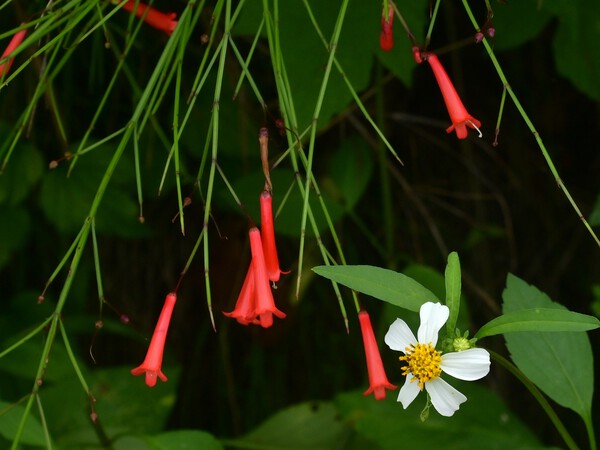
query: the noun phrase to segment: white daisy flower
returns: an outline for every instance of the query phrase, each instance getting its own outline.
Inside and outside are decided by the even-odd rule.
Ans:
[[[398,398],[405,410],[424,387],[427,392],[434,407],[442,416],[452,416],[467,399],[464,395],[440,378],[442,371],[458,379],[469,381],[477,380],[488,374],[490,369],[490,357],[488,352],[481,348],[472,348],[462,351],[442,354],[442,352],[435,349],[438,339],[438,333],[449,317],[449,308],[439,303],[427,302],[421,306],[420,313],[421,323],[418,330],[418,340],[403,320],[398,318],[390,327],[385,337],[385,343],[393,350],[400,351],[405,354],[399,358],[406,364],[403,368],[403,373],[406,377],[406,381],[400,391]]]

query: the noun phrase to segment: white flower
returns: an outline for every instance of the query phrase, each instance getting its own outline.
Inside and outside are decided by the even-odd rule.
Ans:
[[[414,335],[406,323],[398,318],[390,327],[385,337],[386,344],[393,350],[406,354],[399,359],[407,364],[402,368],[406,379],[397,399],[406,409],[424,387],[428,394],[435,409],[443,416],[452,416],[467,399],[464,395],[440,378],[441,373],[444,372],[458,379],[469,381],[477,380],[488,374],[490,369],[490,356],[486,350],[479,348],[472,348],[459,352],[443,353],[434,349],[438,340],[438,333],[449,317],[449,307],[437,303],[427,302],[421,306],[420,313],[421,323],[418,330],[418,340]]]

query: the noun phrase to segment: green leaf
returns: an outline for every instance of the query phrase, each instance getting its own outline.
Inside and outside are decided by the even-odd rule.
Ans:
[[[280,8],[280,22],[279,26],[281,50],[285,57],[285,64],[292,91],[303,93],[293,98],[300,129],[303,129],[311,123],[329,53],[315,31],[302,0],[287,0],[284,8]],[[378,41],[378,37],[372,41],[364,37],[380,35],[376,24],[380,16],[380,10],[367,2],[349,2],[336,53],[336,57],[355,90],[359,92],[367,87],[370,78],[374,46]],[[327,124],[331,117],[345,109],[352,99],[351,94],[336,68],[332,67],[330,78],[321,111],[318,118],[320,127]],[[330,39],[340,6],[340,2],[321,1],[309,3],[326,41]],[[372,16],[373,22],[364,19]]]
[[[505,334],[507,346],[513,360],[519,369],[547,395],[559,404],[573,410],[587,420],[591,415],[593,388],[593,355],[589,339],[585,332],[519,332]],[[552,301],[547,295],[510,273],[507,278],[507,286],[503,293],[503,314],[510,314],[519,311],[535,308],[553,309],[559,311],[566,311],[565,307]]]
[[[450,315],[446,324],[446,328],[449,335],[454,332],[460,308],[461,292],[461,274],[460,261],[457,252],[451,252],[448,256],[448,260],[445,272],[446,304],[450,310]]]
[[[89,211],[104,173],[112,156],[112,146],[104,145],[81,157],[70,176],[66,176],[68,168],[66,164],[61,165],[45,176],[41,187],[40,202],[42,208],[48,219],[63,233],[75,233],[80,229]],[[138,205],[133,199],[131,193],[135,192],[134,171],[128,160],[124,159],[114,174],[110,184],[107,188],[96,218],[96,228],[101,233],[129,237],[136,237],[147,236],[150,231],[138,222]]]
[[[221,450],[224,448],[215,437],[209,433],[196,430],[180,430],[176,431],[166,432],[149,438],[150,450],[184,450],[191,449],[214,450]]]
[[[540,7],[541,3],[539,0],[520,0],[516,2],[495,3],[494,10],[493,24],[496,31],[495,37],[493,43],[495,50],[506,50],[514,48],[536,38],[549,23],[553,16],[550,12]],[[481,27],[485,24],[480,23]]]
[[[592,226],[596,226],[600,225],[600,193],[596,198],[596,200],[593,208],[590,214],[589,215],[588,223]]]
[[[176,400],[176,391],[179,375],[178,367],[166,366],[163,362],[163,370],[169,380],[164,383],[159,381],[152,389],[145,385],[143,376],[135,377],[129,373],[135,364],[107,369],[97,369],[84,375],[97,401],[94,408],[102,424],[104,430],[108,436],[150,434],[163,429]],[[97,441],[97,436],[89,418],[90,408],[90,400],[81,390],[81,386],[72,371],[70,375],[63,377],[60,383],[45,386],[43,399],[48,425],[61,448],[84,448],[84,443]]]
[[[600,77],[600,53],[597,49],[597,37],[600,26],[600,3],[596,0],[556,0],[543,2],[543,7],[556,14],[559,24],[554,40],[554,53],[558,72],[567,78],[581,91],[593,99],[600,100],[600,85],[597,81]]]
[[[20,143],[15,149],[4,171],[0,176],[0,203],[7,203],[13,205],[20,204],[40,178],[43,171],[43,165],[42,158],[38,150],[29,143]]]
[[[425,405],[425,395],[421,395],[405,410],[396,400],[396,395],[389,395],[382,401],[375,401],[371,398],[365,397],[359,391],[339,394],[335,400],[342,417],[352,422],[357,433],[373,443],[369,448],[396,450],[400,448],[470,450],[518,450],[530,450],[543,448],[536,438],[502,402],[494,392],[474,383],[452,381],[452,385],[469,398],[452,417],[441,417],[432,407],[427,421],[421,422],[419,414]],[[401,443],[411,443],[404,448]]]
[[[261,170],[238,179],[232,183],[234,189],[245,208],[244,212],[235,204],[228,189],[224,188],[219,193],[219,206],[240,213],[248,214],[258,224],[260,216],[259,197],[264,185],[264,176]],[[291,192],[285,200],[283,207],[275,220],[275,230],[277,234],[298,237],[301,231],[300,227],[303,201],[298,189],[294,186]],[[277,169],[270,174],[273,185],[273,205],[274,211],[278,211],[290,184],[295,183],[293,171],[286,169]],[[320,231],[324,230],[327,226],[318,197],[313,193],[310,197],[309,202],[313,212],[317,226]],[[335,223],[344,213],[343,208],[332,199],[327,193],[323,193],[322,197],[328,209],[331,220]],[[314,236],[312,228],[308,223],[306,232],[307,236]]]
[[[0,400],[0,435],[12,442],[15,435],[25,409],[22,405],[12,405]],[[46,442],[44,435],[44,431],[39,421],[30,414],[27,420],[20,440],[21,444],[40,446],[45,446]]]
[[[430,291],[414,280],[400,273],[378,267],[363,265],[355,265],[353,266],[318,266],[311,269],[317,274],[360,292],[412,311],[419,311],[421,305],[429,301],[434,302],[439,302],[436,296]]]
[[[0,205],[0,268],[6,264],[13,253],[24,245],[30,228],[30,217],[28,211],[21,206],[10,206]]]
[[[534,308],[515,311],[505,314],[494,319],[486,324],[476,333],[475,337],[479,339],[486,337],[505,333],[531,331],[548,332],[587,331],[600,327],[600,321],[595,317],[569,311],[549,308]]]
[[[336,151],[331,161],[330,166],[329,176],[320,182],[323,193],[328,193],[345,211],[351,211],[364,193],[371,178],[373,171],[373,159],[369,152],[364,140],[350,139],[346,139]]]
[[[244,437],[227,442],[235,447],[250,448],[273,448],[290,450],[295,449],[331,449],[338,448],[343,436],[349,432],[348,426],[340,418],[337,410],[332,404],[323,402],[309,402],[287,408],[277,413]]]

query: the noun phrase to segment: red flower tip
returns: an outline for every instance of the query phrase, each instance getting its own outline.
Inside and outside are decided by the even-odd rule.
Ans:
[[[280,271],[275,239],[273,214],[272,209],[272,196],[270,192],[264,189],[260,197],[261,219],[261,236],[268,279],[273,282],[277,282],[279,279],[281,274],[288,274],[289,272]]]
[[[388,14],[385,13],[385,8],[382,12],[381,23],[380,46],[383,51],[388,51],[392,50],[393,46],[393,25],[394,11],[391,2],[388,2]]]
[[[365,351],[370,387],[364,393],[365,396],[373,393],[376,400],[383,400],[386,396],[386,389],[394,390],[398,387],[393,385],[388,381],[374,334],[370,319],[368,312],[363,310],[358,313]]]
[[[452,122],[452,125],[445,130],[448,134],[454,129],[458,138],[462,139],[466,138],[468,133],[466,128],[467,126],[478,131],[480,138],[482,135],[480,130],[481,122],[469,114],[463,104],[455,88],[445,70],[436,55],[432,53],[421,54],[421,56],[427,59],[433,71],[441,91]]]
[[[167,35],[171,35],[178,23],[176,19],[177,15],[174,13],[163,13],[152,7],[148,6],[142,2],[138,2],[136,7],[136,0],[129,0],[123,5],[123,9],[131,13],[132,12],[138,17],[144,17],[144,21],[149,25],[159,30],[164,31]]]
[[[258,228],[254,227],[249,230],[250,243],[252,258],[252,269],[254,274],[256,301],[256,306],[255,313],[259,320],[262,327],[267,328],[271,326],[273,322],[273,314],[280,318],[285,318],[286,314],[276,308],[270,287],[269,282],[263,249],[261,234]]]
[[[7,58],[6,62],[0,63],[0,77],[7,75],[15,59],[7,59],[11,54],[23,41],[26,35],[28,30],[24,29],[14,34],[9,43],[7,47],[0,58],[1,61]]]
[[[162,371],[161,368],[165,343],[171,317],[176,301],[176,293],[169,293],[166,297],[165,302],[156,325],[145,359],[141,365],[131,370],[132,375],[137,376],[141,375],[145,372],[145,383],[150,387],[155,386],[158,376],[163,382],[167,382],[167,378]]]

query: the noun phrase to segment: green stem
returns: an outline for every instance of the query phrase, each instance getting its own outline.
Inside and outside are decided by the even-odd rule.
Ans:
[[[597,244],[600,248],[600,240],[591,227],[583,215],[566,187],[562,181],[546,148],[540,136],[511,87],[487,39],[484,37],[482,42],[504,86],[529,129],[532,133],[540,149],[547,164],[553,175],[558,186],[563,192],[566,197],[578,216]],[[472,12],[467,0],[462,0],[466,12],[475,29],[478,30],[479,26]]]
[[[0,359],[22,345],[30,339],[38,334],[41,330],[45,328],[52,319],[52,315],[44,321],[25,336],[4,350],[0,354]]]
[[[41,400],[37,393],[35,397],[40,417],[41,426],[42,428],[47,449],[52,450],[52,443],[50,435],[48,428],[46,419]]]
[[[207,305],[213,329],[216,329],[212,307],[212,300],[210,284],[209,269],[208,225],[211,208],[212,197],[214,189],[214,182],[218,155],[220,115],[220,110],[219,106],[224,75],[225,64],[227,56],[228,42],[231,29],[231,0],[226,0],[225,5],[225,20],[224,31],[219,59],[219,64],[217,70],[214,94],[212,116],[212,146],[211,150],[212,162],[209,171],[207,190],[207,194],[203,221],[204,239],[204,270],[207,299]]]
[[[441,1],[442,0],[436,0],[436,1],[432,14],[429,26],[425,40],[424,49],[422,50],[427,50],[428,47],[431,39],[431,37],[436,19],[439,8]]]
[[[316,136],[318,128],[318,119],[322,106],[330,75],[346,12],[349,0],[344,0],[340,7],[329,46],[329,53],[328,58],[312,118],[312,127],[308,145],[308,150],[306,168],[306,177],[304,189],[304,195],[300,230],[301,228],[298,268],[299,274],[296,291],[298,292],[301,279],[300,275],[302,271],[303,263],[303,252],[305,241],[307,216],[310,194],[310,188],[312,180],[312,171],[315,149]]]
[[[298,126],[290,87],[286,77],[284,61],[279,44],[279,32],[276,24],[279,24],[278,15],[278,6],[276,2],[275,7],[275,16],[273,17],[270,12],[267,0],[263,0],[263,9],[269,48],[272,60],[272,64],[278,96],[280,104],[280,110],[285,123],[289,129],[286,130],[286,136],[288,143],[289,149],[301,149],[301,140],[297,140],[298,134]],[[324,262],[328,264],[327,254],[311,209],[309,208],[308,213],[308,217]],[[302,197],[304,196],[304,186],[301,179],[297,159],[296,152],[292,150],[289,154],[295,175],[295,183],[299,190]],[[345,324],[346,329],[348,332],[348,319],[339,289],[336,283],[332,282],[336,296]],[[299,292],[296,290],[296,299],[299,299]],[[307,133],[310,126],[303,134]]]
[[[178,29],[176,29],[164,50],[154,70],[138,103],[122,139],[115,152],[101,180],[91,205],[89,213],[82,227],[68,272],[54,312],[50,320],[50,326],[36,374],[32,390],[24,409],[23,414],[17,427],[11,449],[16,450],[19,446],[20,440],[35,397],[41,385],[53,342],[55,338],[62,311],[69,293],[89,236],[91,227],[91,222],[95,217],[108,185],[133,133],[134,126],[138,122],[148,103],[151,93],[155,87],[160,74],[164,71],[164,67],[169,64],[173,52],[172,48],[177,42]],[[182,19],[192,10],[189,4],[182,14]]]
[[[567,445],[572,450],[578,450],[579,448],[576,444],[564,425],[549,403],[533,382],[530,381],[518,368],[505,358],[499,354],[493,351],[488,349],[488,351],[494,360],[496,362],[513,374],[530,392],[544,410]]]
[[[498,144],[498,139],[503,112],[505,103],[506,96],[506,92],[507,92],[506,88],[503,88],[501,100],[496,127],[495,131],[494,140],[492,144],[493,146],[497,146]]]

